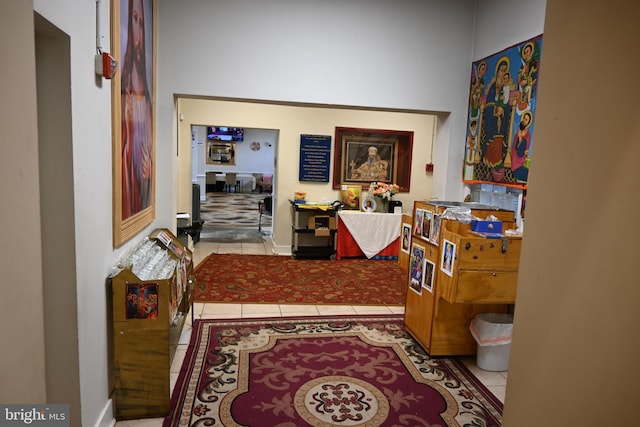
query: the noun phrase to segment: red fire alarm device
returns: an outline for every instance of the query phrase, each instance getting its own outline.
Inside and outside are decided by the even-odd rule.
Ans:
[[[431,173],[433,173],[434,169],[434,164],[432,163],[427,163],[425,168],[426,172]]]
[[[118,67],[118,63],[107,51],[102,53],[98,53],[95,58],[95,70],[96,74],[103,76],[107,79],[112,79],[115,75]]]

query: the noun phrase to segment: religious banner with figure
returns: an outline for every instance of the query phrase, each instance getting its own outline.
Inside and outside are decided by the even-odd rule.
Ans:
[[[472,64],[463,177],[464,183],[492,183],[526,188],[531,161],[537,90],[539,78],[542,34],[527,41],[520,43]]]

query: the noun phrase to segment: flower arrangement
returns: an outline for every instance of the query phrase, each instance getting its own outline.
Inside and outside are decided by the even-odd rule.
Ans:
[[[389,184],[382,182],[372,182],[369,188],[369,192],[375,196],[383,199],[390,200],[392,199],[392,196],[398,193],[400,189],[399,185],[395,184]]]

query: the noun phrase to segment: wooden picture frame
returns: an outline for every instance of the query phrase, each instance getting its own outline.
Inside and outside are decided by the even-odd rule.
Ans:
[[[403,131],[336,127],[334,143],[335,147],[333,179],[333,189],[340,189],[342,185],[358,185],[367,190],[371,182],[376,181],[399,184],[401,192],[408,192],[410,188],[411,166],[413,139],[413,131]]]
[[[444,241],[442,253],[441,258],[441,264],[440,269],[446,274],[451,277],[453,277],[453,272],[456,256],[456,245],[452,242],[445,239]]]
[[[435,263],[425,258],[425,270],[423,288],[427,290],[428,292],[433,293],[433,288],[434,278],[436,267]]]
[[[113,247],[119,246],[133,237],[151,223],[155,219],[156,155],[155,125],[156,107],[156,44],[157,0],[116,0],[111,3],[111,14],[112,54],[118,62],[118,70],[111,82],[112,91],[113,177]],[[136,20],[132,19],[131,9],[136,12]],[[141,36],[143,43],[134,43]],[[133,23],[143,22],[137,28]],[[136,77],[132,78],[134,72],[139,72]],[[143,59],[136,62],[136,57]]]
[[[411,230],[411,224],[407,223],[403,223],[402,226],[402,235],[401,248],[402,252],[407,253],[405,254],[410,254],[410,250]]]
[[[409,270],[410,282],[410,288],[419,295],[421,295],[424,281],[425,252],[425,247],[412,243],[410,258],[410,266]]]

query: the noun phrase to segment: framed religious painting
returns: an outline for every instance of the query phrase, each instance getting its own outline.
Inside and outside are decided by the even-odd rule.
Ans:
[[[413,131],[401,131],[336,127],[333,181],[333,189],[340,189],[342,185],[357,185],[364,189],[368,189],[371,182],[377,181],[399,185],[401,192],[408,192],[410,188],[411,166],[413,135]]]
[[[156,33],[157,13],[156,0],[116,0],[111,2],[111,14],[112,54],[119,63],[118,70],[111,82],[112,92],[113,172],[113,247],[123,244],[151,223],[155,217],[155,179],[156,164],[155,160],[156,148],[155,138],[156,96]]]
[[[542,34],[472,63],[463,170],[463,182],[470,184],[479,183],[488,183],[527,189],[533,149],[538,84],[540,76],[540,70],[542,46]]]

